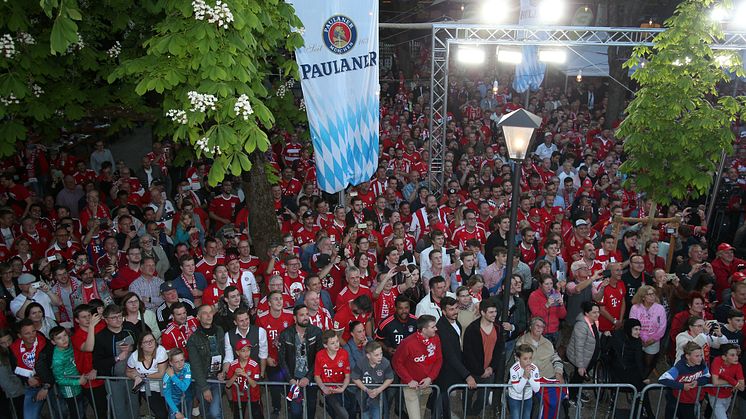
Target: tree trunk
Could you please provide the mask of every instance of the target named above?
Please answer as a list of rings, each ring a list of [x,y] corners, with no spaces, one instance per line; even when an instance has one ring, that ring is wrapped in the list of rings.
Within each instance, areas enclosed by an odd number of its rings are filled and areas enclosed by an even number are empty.
[[[249,213],[249,229],[252,241],[252,245],[257,256],[266,261],[270,244],[280,241],[280,231],[271,195],[271,186],[267,178],[266,167],[267,162],[263,153],[257,151],[249,155],[252,166],[251,171],[242,173],[242,182],[246,197]]]

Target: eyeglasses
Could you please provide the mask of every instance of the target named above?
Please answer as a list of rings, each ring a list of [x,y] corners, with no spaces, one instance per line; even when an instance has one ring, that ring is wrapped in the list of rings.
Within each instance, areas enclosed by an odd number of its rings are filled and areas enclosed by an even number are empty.
[[[149,339],[148,340],[144,340],[143,339],[142,344],[155,344],[155,340],[153,339]]]
[[[123,319],[123,315],[121,314],[115,314],[117,315],[113,315],[106,317],[106,319],[113,320],[121,320]]]

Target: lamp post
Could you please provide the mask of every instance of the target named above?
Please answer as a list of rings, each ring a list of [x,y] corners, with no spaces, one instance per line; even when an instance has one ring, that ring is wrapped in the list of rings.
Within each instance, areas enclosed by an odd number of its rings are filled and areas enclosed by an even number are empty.
[[[510,290],[513,266],[513,260],[516,249],[515,240],[516,231],[517,213],[520,197],[520,179],[522,162],[526,157],[535,129],[540,127],[542,118],[521,108],[502,117],[498,122],[498,126],[502,127],[510,159],[514,161],[512,184],[512,194],[510,212],[510,225],[508,235],[507,259],[503,284],[503,304],[501,317],[503,322],[508,322],[509,308]]]

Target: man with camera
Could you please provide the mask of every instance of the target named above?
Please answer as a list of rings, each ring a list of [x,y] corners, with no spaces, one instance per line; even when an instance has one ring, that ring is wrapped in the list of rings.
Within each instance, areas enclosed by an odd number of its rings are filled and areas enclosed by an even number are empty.
[[[21,293],[16,296],[10,303],[10,310],[18,319],[22,319],[27,305],[33,302],[41,304],[44,308],[44,312],[50,315],[54,312],[52,307],[60,306],[62,302],[58,295],[52,292],[50,287],[44,281],[37,281],[36,277],[27,273],[19,275],[18,282]]]

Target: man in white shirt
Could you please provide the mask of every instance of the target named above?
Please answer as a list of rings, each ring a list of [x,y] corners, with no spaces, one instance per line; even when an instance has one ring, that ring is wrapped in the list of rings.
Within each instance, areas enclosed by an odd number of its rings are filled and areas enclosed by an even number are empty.
[[[440,306],[442,298],[447,296],[455,299],[455,294],[447,291],[448,287],[445,279],[441,276],[435,276],[430,279],[429,284],[430,292],[422,298],[422,300],[416,305],[416,317],[419,317],[425,314],[434,316],[436,320],[440,318],[442,314],[442,310]]]
[[[39,281],[31,274],[25,273],[19,276],[18,281],[19,287],[21,291],[10,303],[10,309],[13,314],[19,320],[25,317],[25,307],[32,302],[36,302],[43,306],[46,317],[55,318],[53,307],[59,307],[62,303],[61,299],[51,291],[50,287],[43,281]]]
[[[557,146],[552,142],[553,135],[550,131],[544,134],[544,142],[537,147],[535,153],[540,159],[551,158],[552,154],[558,150]]]
[[[268,354],[268,342],[265,328],[250,324],[250,315],[247,309],[243,308],[238,308],[235,312],[234,324],[237,326],[233,329],[226,332],[224,337],[225,357],[224,363],[229,363],[236,359],[235,346],[238,341],[242,339],[248,339],[251,344],[251,352],[250,357],[260,364],[261,375],[264,376]]]
[[[450,256],[446,252],[446,248],[444,247],[445,239],[444,232],[437,230],[435,230],[430,233],[430,237],[432,245],[421,252],[420,257],[420,272],[430,272],[431,264],[429,257],[431,251],[436,248],[441,250],[443,267],[445,268],[451,264]]]

